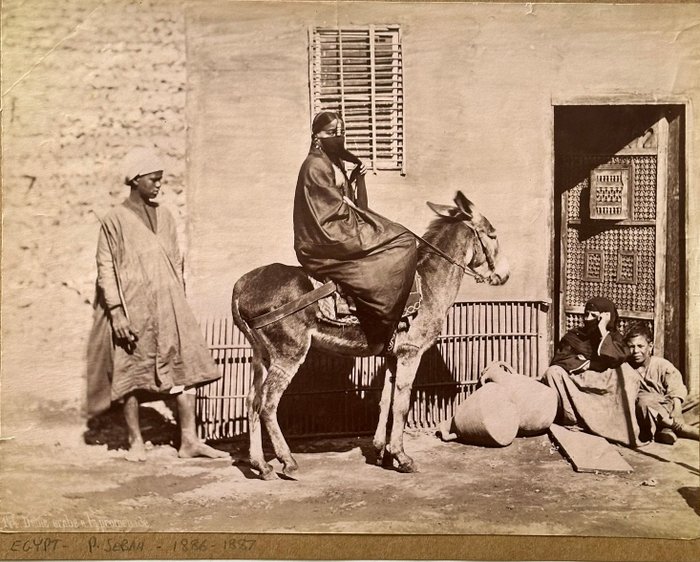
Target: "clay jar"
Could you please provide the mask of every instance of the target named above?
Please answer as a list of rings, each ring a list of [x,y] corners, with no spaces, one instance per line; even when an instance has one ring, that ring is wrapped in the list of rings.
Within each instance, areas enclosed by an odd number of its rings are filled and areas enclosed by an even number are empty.
[[[537,434],[546,431],[553,422],[557,412],[558,400],[556,392],[550,387],[531,378],[515,372],[509,364],[501,361],[495,361],[487,366],[482,372],[480,380],[482,384],[498,384],[505,390],[512,401],[517,407],[519,414],[519,429],[518,434],[524,436]]]
[[[515,439],[519,426],[519,417],[518,408],[511,398],[511,394],[505,386],[493,383],[487,383],[479,388],[457,407],[453,418],[442,423],[438,429],[439,436],[445,441],[458,440],[470,444],[501,447],[509,445]]]

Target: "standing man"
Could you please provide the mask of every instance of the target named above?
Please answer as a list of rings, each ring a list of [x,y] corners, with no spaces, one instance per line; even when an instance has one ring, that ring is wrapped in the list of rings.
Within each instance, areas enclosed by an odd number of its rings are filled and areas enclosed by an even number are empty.
[[[640,437],[643,442],[652,440],[673,446],[678,437],[699,440],[699,429],[685,423],[682,412],[682,404],[687,396],[687,390],[683,382],[682,376],[672,363],[664,358],[653,355],[653,336],[647,325],[642,322],[635,322],[627,330],[625,338],[630,354],[629,362],[639,373],[642,379],[636,402],[636,413],[640,428]]]
[[[196,387],[220,377],[204,342],[197,322],[185,299],[181,256],[178,245],[175,222],[171,214],[154,200],[159,193],[163,174],[163,165],[154,152],[146,148],[134,148],[124,159],[124,182],[130,189],[129,196],[103,219],[97,247],[97,288],[94,325],[90,337],[88,353],[88,413],[94,415],[106,410],[115,400],[122,403],[128,432],[129,448],[126,459],[132,461],[146,461],[146,453],[139,422],[139,399],[176,394],[181,438],[179,457],[228,458],[227,453],[205,445],[196,435],[194,411]]]

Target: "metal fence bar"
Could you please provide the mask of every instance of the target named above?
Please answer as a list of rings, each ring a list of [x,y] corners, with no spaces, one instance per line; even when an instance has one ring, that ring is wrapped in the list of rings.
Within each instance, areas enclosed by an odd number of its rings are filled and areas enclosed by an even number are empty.
[[[542,366],[541,347],[548,305],[539,301],[507,300],[483,302],[458,302],[448,311],[442,333],[433,347],[425,353],[414,383],[407,426],[426,428],[432,427],[453,416],[456,407],[475,390],[481,370],[493,360],[506,361],[523,375],[534,377]],[[372,433],[376,422],[386,366],[382,357],[367,357],[351,360],[325,356],[312,352],[280,402],[278,415],[280,423],[290,437],[346,435]],[[202,329],[213,358],[222,375],[220,379],[198,390],[196,412],[200,437],[207,439],[221,439],[239,436],[247,432],[246,396],[252,382],[252,349],[230,318],[203,320]]]

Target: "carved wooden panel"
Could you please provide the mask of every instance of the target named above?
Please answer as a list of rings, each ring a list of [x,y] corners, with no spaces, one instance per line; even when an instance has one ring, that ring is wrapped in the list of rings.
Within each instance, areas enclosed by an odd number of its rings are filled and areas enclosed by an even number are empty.
[[[637,252],[633,250],[618,250],[617,275],[617,283],[633,284],[637,284]]]
[[[590,174],[590,182],[589,207],[590,211],[589,218],[593,220],[623,220],[629,218],[630,213],[632,190],[631,182],[632,176],[631,169],[631,162],[627,163],[609,164],[596,167]]]
[[[645,155],[611,156],[604,160],[598,155],[572,155],[567,158],[564,181],[572,187],[567,191],[565,214],[567,224],[565,234],[566,259],[564,263],[565,291],[564,305],[568,310],[581,309],[587,300],[596,295],[605,296],[613,301],[619,309],[639,313],[653,313],[655,309],[656,195],[656,178],[657,156]],[[630,214],[627,219],[614,222],[590,220],[587,207],[590,201],[591,171],[602,166],[613,166],[629,170],[632,175],[628,185],[634,190],[628,199]]]
[[[603,273],[605,269],[605,255],[602,250],[584,249],[584,268],[582,278],[583,281],[588,282],[603,282]]]

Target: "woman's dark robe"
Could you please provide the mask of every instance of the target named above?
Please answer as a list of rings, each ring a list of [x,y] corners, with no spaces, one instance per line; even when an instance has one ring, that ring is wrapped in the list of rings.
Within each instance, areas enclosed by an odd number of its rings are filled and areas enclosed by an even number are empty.
[[[600,333],[586,334],[582,327],[568,332],[560,342],[550,366],[544,374],[543,381],[557,391],[559,404],[556,422],[564,425],[581,424],[591,432],[610,440],[634,447],[639,445],[639,429],[635,415],[635,402],[639,388],[640,376],[626,361],[628,351],[623,339],[617,331],[611,331],[601,340]]]
[[[360,214],[343,200],[344,195],[361,204],[366,204],[366,196],[352,193],[345,173],[333,164],[324,152],[317,148],[312,147],[299,172],[294,201],[294,248],[300,264],[313,275],[321,279],[328,278],[336,282],[355,299],[358,317],[371,343],[385,343],[396,328],[413,283],[416,267],[416,246],[414,238],[399,224],[371,215]]]

